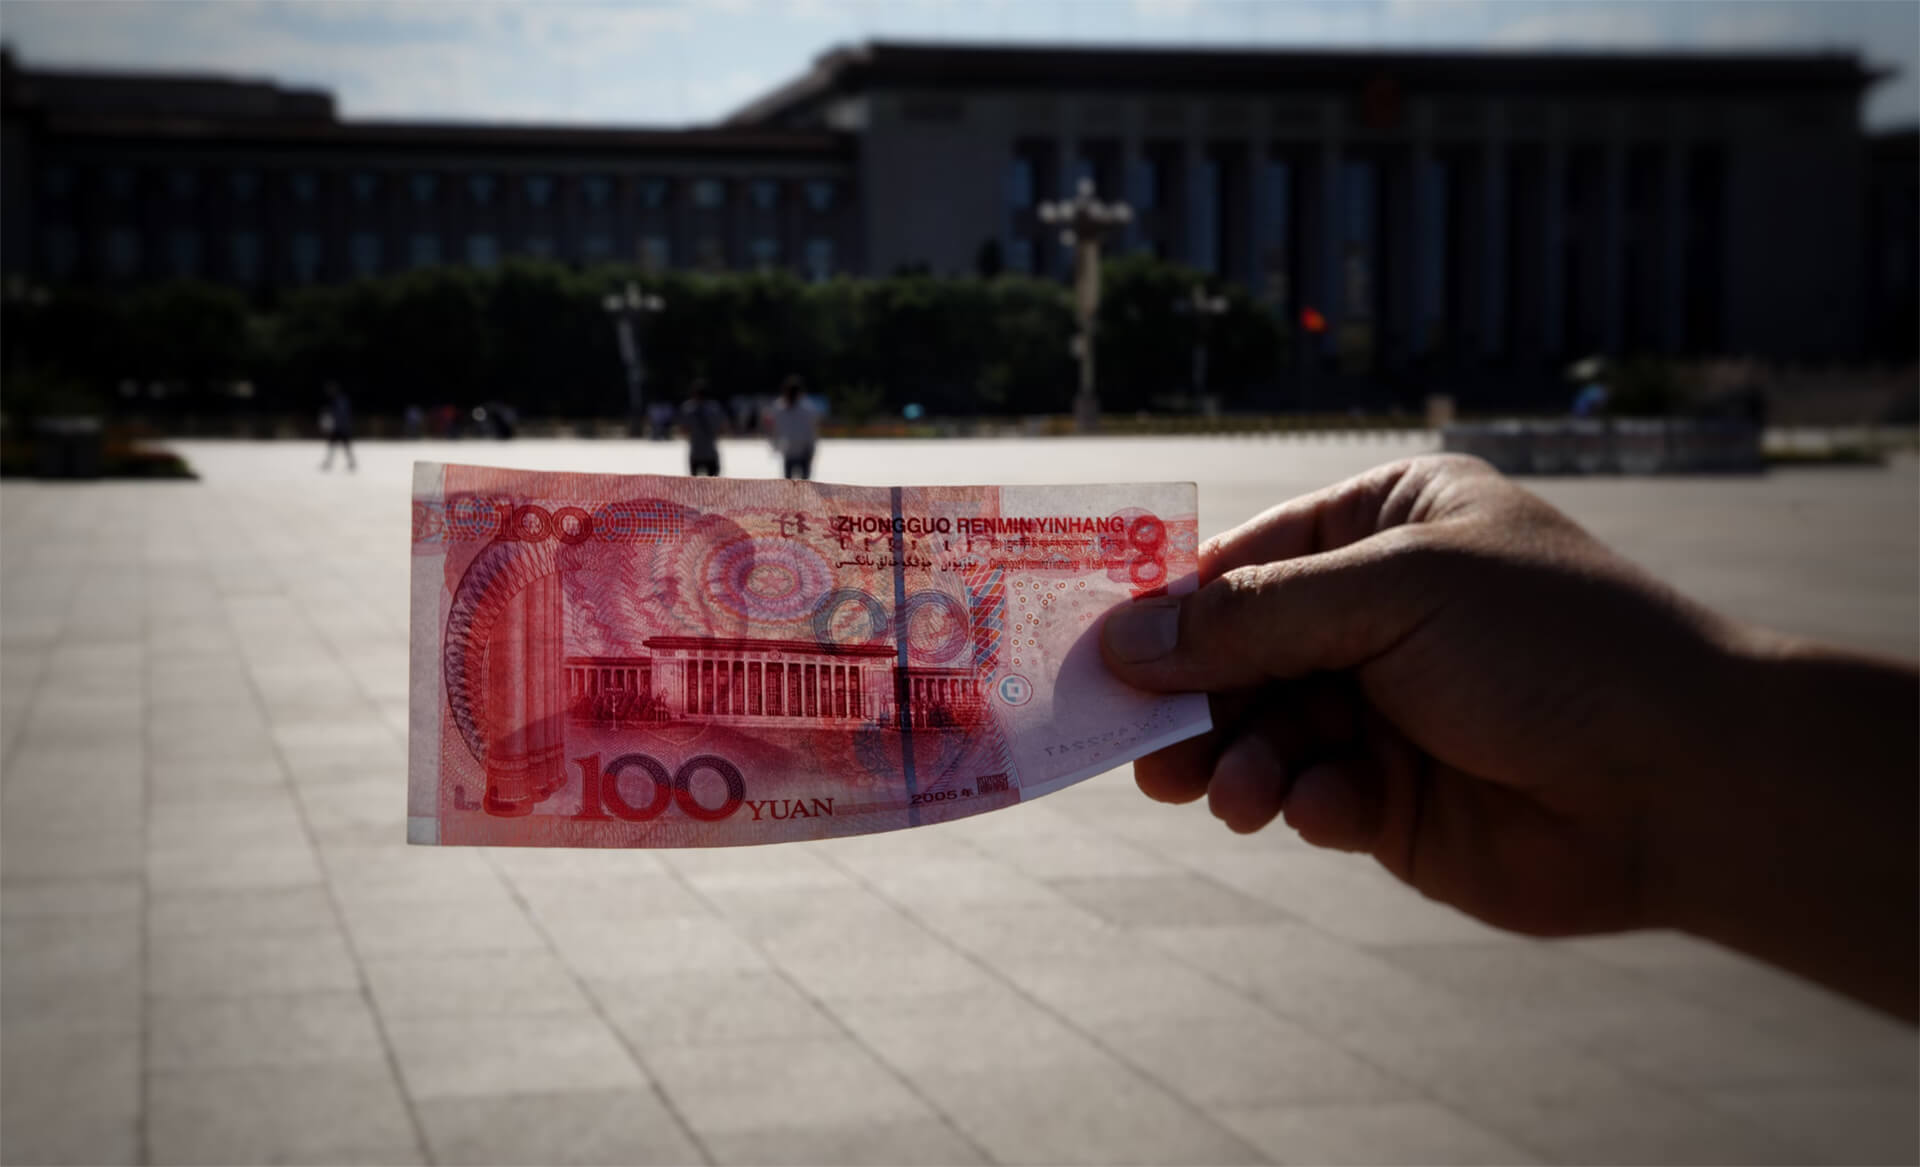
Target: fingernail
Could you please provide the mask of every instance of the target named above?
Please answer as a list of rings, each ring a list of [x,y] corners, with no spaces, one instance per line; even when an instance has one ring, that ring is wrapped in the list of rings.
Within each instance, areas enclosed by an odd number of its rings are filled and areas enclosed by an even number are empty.
[[[1178,636],[1179,602],[1171,598],[1157,598],[1131,604],[1115,611],[1106,618],[1104,633],[1109,650],[1116,659],[1130,663],[1144,663],[1164,657],[1176,647]]]

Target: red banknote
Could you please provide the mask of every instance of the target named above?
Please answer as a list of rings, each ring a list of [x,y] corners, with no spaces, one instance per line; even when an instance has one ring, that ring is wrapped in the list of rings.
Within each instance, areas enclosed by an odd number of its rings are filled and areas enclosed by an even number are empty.
[[[409,840],[420,843],[606,847],[724,846],[822,838],[938,823],[1044,795],[1210,728],[1202,695],[1151,695],[1123,686],[1104,669],[1096,639],[1102,614],[1133,598],[1194,587],[1198,538],[1192,484],[874,488],[820,483],[538,472],[418,463],[413,492]]]

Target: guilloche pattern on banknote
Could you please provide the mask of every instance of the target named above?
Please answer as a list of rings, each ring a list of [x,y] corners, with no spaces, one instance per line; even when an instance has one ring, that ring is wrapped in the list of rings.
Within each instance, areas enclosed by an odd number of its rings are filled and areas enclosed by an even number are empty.
[[[1193,486],[869,488],[806,482],[589,475],[419,464],[413,506],[413,669],[408,837],[443,844],[684,847],[779,842],[911,827],[1002,807],[1051,791],[1208,728],[1204,698],[1147,695],[1117,683],[1098,660],[1098,618],[1128,598],[1194,586],[1197,536]]]

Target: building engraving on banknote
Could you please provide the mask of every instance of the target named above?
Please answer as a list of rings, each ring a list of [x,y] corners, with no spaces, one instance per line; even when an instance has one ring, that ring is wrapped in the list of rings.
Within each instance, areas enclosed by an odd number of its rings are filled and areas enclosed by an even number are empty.
[[[1193,586],[1196,544],[1192,486],[873,488],[810,483],[559,474],[420,464],[414,494],[413,677],[409,796],[410,837],[422,842],[594,846],[708,846],[818,838],[932,823],[1033,798],[1208,727],[1203,698],[1149,696],[1123,687],[1101,667],[1092,636],[1104,611],[1133,597]]]

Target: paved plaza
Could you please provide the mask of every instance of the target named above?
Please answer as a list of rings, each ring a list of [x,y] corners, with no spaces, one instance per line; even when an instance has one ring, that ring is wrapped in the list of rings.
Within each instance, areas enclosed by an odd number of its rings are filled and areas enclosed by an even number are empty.
[[[1504,936],[1402,889],[1367,860],[1309,850],[1283,827],[1237,838],[1204,810],[1148,803],[1123,769],[1031,805],[915,832],[771,848],[623,853],[407,848],[404,838],[409,463],[417,457],[557,468],[678,472],[683,446],[639,443],[364,444],[358,474],[318,473],[318,444],[179,443],[202,482],[0,488],[0,874],[3,878],[0,1159],[8,1163],[874,1163],[1911,1162],[1917,1157],[1915,1031],[1719,949],[1664,933],[1545,944]],[[1753,478],[1558,480],[1533,484],[1598,533],[1688,592],[1737,615],[1910,659],[1920,638],[1920,471],[1905,459],[1885,469],[1796,469]],[[870,483],[1195,479],[1204,534],[1224,529],[1280,499],[1422,447],[1412,440],[1217,439],[829,443],[816,466],[821,478]],[[762,443],[726,445],[728,471],[767,477],[777,467]]]

